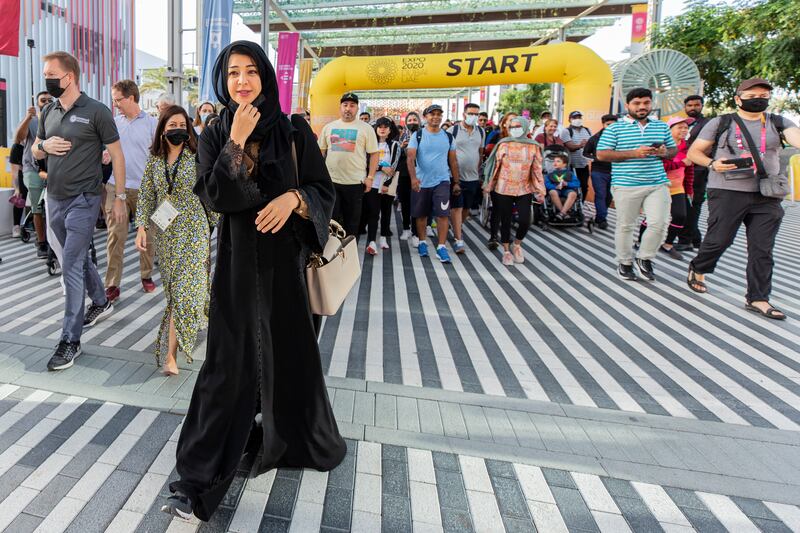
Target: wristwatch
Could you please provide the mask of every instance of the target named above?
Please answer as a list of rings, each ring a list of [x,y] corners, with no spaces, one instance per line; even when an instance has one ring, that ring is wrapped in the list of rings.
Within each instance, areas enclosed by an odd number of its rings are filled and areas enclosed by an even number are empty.
[[[706,167],[712,170],[713,170],[713,165],[716,160],[714,159],[712,159]]]
[[[126,193],[119,193],[115,194],[115,199],[119,199],[124,201],[128,198],[127,197]]]
[[[44,147],[44,141],[39,141],[41,142],[37,145],[37,149],[46,154],[48,154],[47,153]]]

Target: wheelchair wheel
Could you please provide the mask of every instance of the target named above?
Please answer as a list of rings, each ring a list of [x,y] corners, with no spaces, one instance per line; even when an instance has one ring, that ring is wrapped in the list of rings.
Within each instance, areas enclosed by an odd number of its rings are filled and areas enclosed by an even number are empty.
[[[481,224],[484,228],[488,229],[490,225],[491,207],[491,201],[489,195],[484,195],[480,208],[479,218]]]
[[[30,233],[26,228],[22,227],[20,229],[20,238],[23,243],[29,243],[31,238],[31,234]]]
[[[57,261],[55,260],[53,261],[48,261],[47,266],[47,271],[50,276],[55,276],[59,274],[60,272],[60,266],[59,266]]]

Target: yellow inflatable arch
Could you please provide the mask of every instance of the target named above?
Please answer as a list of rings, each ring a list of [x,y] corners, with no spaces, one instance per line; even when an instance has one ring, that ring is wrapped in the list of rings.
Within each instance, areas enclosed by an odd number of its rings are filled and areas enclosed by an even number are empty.
[[[310,91],[312,126],[317,133],[327,123],[339,117],[339,98],[346,91],[462,87],[550,82],[564,84],[564,111],[581,110],[586,124],[594,132],[600,129],[600,117],[609,111],[612,75],[608,65],[590,49],[577,43],[566,42],[543,46],[442,54],[370,57],[340,57],[325,65],[313,80]]]

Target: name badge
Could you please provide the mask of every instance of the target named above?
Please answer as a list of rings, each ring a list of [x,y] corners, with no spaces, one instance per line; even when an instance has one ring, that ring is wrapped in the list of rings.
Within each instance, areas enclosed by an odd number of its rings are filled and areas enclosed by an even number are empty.
[[[152,216],[151,219],[162,231],[166,231],[166,230],[179,214],[179,211],[173,206],[169,200],[164,200]]]

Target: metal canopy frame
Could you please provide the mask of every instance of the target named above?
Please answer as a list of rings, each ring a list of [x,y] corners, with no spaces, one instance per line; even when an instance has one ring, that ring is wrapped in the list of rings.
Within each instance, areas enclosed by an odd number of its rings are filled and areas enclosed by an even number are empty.
[[[324,59],[346,54],[351,56],[366,55],[414,54],[454,52],[525,46],[561,39],[578,41],[593,34],[597,29],[615,24],[617,18],[631,13],[631,6],[644,0],[265,0],[270,4],[269,31],[272,43],[276,41],[278,31],[300,31],[308,55]],[[234,0],[234,9],[251,29],[260,33],[262,0]]]

